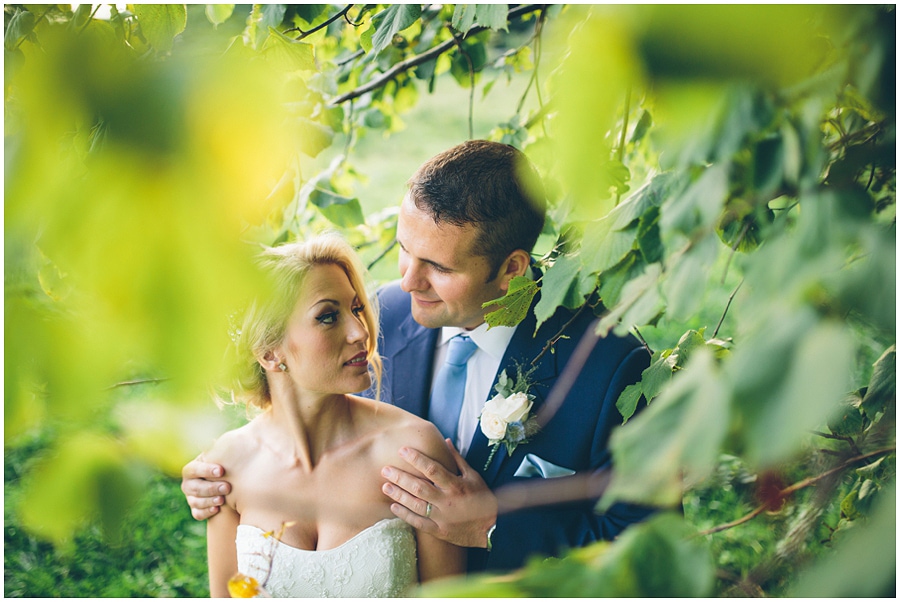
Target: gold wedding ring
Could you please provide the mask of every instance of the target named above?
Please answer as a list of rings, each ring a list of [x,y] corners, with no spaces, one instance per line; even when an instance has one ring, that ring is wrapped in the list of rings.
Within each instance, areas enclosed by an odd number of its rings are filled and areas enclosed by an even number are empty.
[[[425,517],[430,517],[431,514],[433,509],[433,505],[429,502],[426,506]]]

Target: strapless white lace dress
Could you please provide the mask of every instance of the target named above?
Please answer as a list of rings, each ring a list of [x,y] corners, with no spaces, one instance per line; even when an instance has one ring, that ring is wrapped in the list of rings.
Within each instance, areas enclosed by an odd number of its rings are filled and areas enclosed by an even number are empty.
[[[318,551],[302,550],[263,536],[263,530],[250,525],[239,525],[236,538],[239,572],[255,578],[272,597],[400,597],[409,594],[410,587],[417,583],[416,542],[412,527],[397,517],[383,520],[367,528],[336,548]]]

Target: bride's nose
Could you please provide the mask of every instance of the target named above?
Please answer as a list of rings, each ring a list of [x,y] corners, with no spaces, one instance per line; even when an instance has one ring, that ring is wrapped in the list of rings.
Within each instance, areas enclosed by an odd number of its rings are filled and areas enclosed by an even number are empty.
[[[348,326],[346,335],[347,337],[347,341],[351,343],[365,342],[368,338],[368,330],[365,322],[362,316],[354,316],[355,319],[349,320],[347,322]]]

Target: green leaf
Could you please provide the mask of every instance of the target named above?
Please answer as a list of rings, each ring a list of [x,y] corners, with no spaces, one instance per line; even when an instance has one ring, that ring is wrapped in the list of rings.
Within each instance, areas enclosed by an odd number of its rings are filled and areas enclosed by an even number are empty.
[[[889,403],[896,403],[896,345],[891,345],[875,363],[872,376],[861,406],[869,419],[873,421],[879,412],[884,412]]]
[[[372,36],[372,50],[376,55],[391,44],[395,35],[409,27],[421,17],[421,4],[393,4],[373,17],[372,21],[375,31]]]
[[[233,13],[235,5],[233,4],[207,4],[205,12],[208,20],[216,27],[229,19]]]
[[[769,465],[782,461],[799,450],[808,433],[824,424],[846,394],[850,381],[850,370],[855,361],[851,336],[842,324],[818,320],[809,312],[774,317],[766,331],[754,333],[733,354],[727,369],[735,388],[737,407],[743,416],[747,457],[759,465]]]
[[[667,314],[672,320],[681,321],[689,319],[703,303],[710,273],[717,257],[721,245],[715,235],[707,235],[695,243],[690,245],[681,253],[674,256],[667,263],[671,265],[665,279],[662,283],[662,290],[667,300]]]
[[[339,226],[347,228],[365,224],[365,219],[358,199],[343,196],[333,192],[317,187],[309,195],[309,201],[316,206],[328,220]]]
[[[23,484],[24,490],[22,502],[18,513],[24,525],[39,535],[59,544],[67,540],[75,529],[85,524],[98,509],[107,535],[117,535],[127,510],[137,499],[138,483],[126,466],[122,447],[111,439],[93,432],[81,432],[60,441],[52,453],[43,458],[29,474]],[[63,487],[72,497],[64,504],[58,503],[57,487]]]
[[[312,44],[306,42],[294,40],[273,28],[269,28],[269,35],[263,45],[262,50],[267,59],[273,62],[286,71],[314,71],[316,67],[314,56],[314,48]]]
[[[800,598],[845,597],[882,597],[895,595],[896,555],[896,488],[893,484],[877,500],[867,521],[866,528],[854,529],[847,533],[841,545],[835,547],[832,553],[822,555],[796,578],[787,596]],[[860,579],[847,578],[852,575],[863,575]]]
[[[659,207],[654,205],[649,208],[641,216],[638,223],[637,238],[638,247],[643,255],[646,263],[651,263],[659,261],[663,258],[664,248],[660,237],[659,220]]]
[[[34,14],[29,11],[17,10],[10,19],[6,29],[4,40],[5,49],[8,51],[13,51],[18,47],[22,40],[29,36],[35,27],[36,19]]]
[[[315,157],[324,150],[330,147],[335,135],[334,131],[330,128],[317,122],[304,118],[296,118],[297,132],[297,138],[300,148],[304,154],[310,157]]]
[[[637,383],[626,386],[620,395],[615,405],[623,417],[623,424],[627,422],[634,414],[642,394],[641,383]]]
[[[649,111],[643,110],[636,126],[630,139],[631,144],[635,144],[641,141],[649,130],[652,124],[652,117]]]
[[[849,436],[854,437],[859,435],[865,423],[864,417],[860,411],[859,404],[861,400],[858,393],[853,393],[842,401],[840,409],[832,416],[828,419],[828,427],[832,434],[840,436]]]
[[[133,8],[142,32],[148,43],[159,52],[168,52],[172,49],[174,37],[184,31],[187,21],[186,4],[134,4]]]
[[[641,381],[641,386],[643,393],[649,402],[659,395],[665,387],[671,382],[677,356],[671,353],[659,352],[653,354],[650,366],[643,371]]]
[[[476,15],[476,5],[468,4],[457,4],[454,9],[453,15],[451,20],[451,24],[453,28],[462,33],[466,32],[471,28],[475,21]]]
[[[561,255],[551,267],[546,270],[542,279],[542,295],[535,308],[535,315],[537,319],[536,329],[552,315],[560,306],[575,310],[585,303],[585,295],[579,288],[580,284],[581,266],[578,256],[566,255]]]
[[[728,431],[729,421],[728,389],[718,373],[710,351],[697,351],[689,364],[647,408],[612,433],[611,440],[615,469],[610,485],[600,502],[601,508],[608,508],[614,501],[623,500],[674,507],[681,503],[683,486],[689,487],[706,477],[716,464],[720,447]]]
[[[606,307],[613,307],[618,303],[624,286],[631,280],[643,274],[646,264],[641,260],[639,252],[631,251],[616,265],[602,272],[599,276],[600,287],[599,292],[601,300]],[[582,272],[588,272],[587,268]]]
[[[668,232],[675,231],[690,235],[696,230],[709,229],[716,223],[728,191],[728,176],[729,164],[720,163],[706,169],[699,178],[682,193],[668,198],[662,207],[661,224],[664,238]]]
[[[598,326],[598,333],[605,337],[615,327],[617,334],[624,334],[633,326],[642,325],[647,323],[659,314],[662,309],[662,305],[658,289],[658,284],[661,272],[659,264],[650,264],[642,275],[629,281],[624,287],[619,303],[603,318]]]
[[[495,31],[508,31],[508,6],[505,4],[475,4],[475,20],[478,24],[489,28]]]
[[[633,248],[637,232],[636,226],[640,217],[651,207],[659,206],[674,181],[672,175],[664,174],[656,177],[626,198],[603,218],[589,222],[585,228],[582,245],[582,261],[586,268],[595,273],[601,272],[616,264]]]
[[[485,314],[485,320],[490,327],[499,326],[514,326],[521,322],[526,316],[534,297],[540,289],[536,281],[525,277],[515,277],[510,282],[507,293],[503,297],[483,303],[481,307],[486,308],[496,305],[500,308]]]

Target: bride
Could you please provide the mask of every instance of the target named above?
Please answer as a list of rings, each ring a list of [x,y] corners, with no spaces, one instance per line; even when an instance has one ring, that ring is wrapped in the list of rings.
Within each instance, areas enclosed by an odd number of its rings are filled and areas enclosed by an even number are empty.
[[[203,459],[224,466],[233,486],[224,506],[208,523],[208,559],[211,596],[228,596],[228,581],[240,573],[246,584],[251,576],[271,596],[392,597],[404,595],[413,584],[464,571],[463,550],[415,530],[390,512],[390,500],[382,492],[381,467],[394,462],[398,447],[411,445],[440,460],[451,471],[455,467],[438,430],[432,424],[395,407],[353,395],[380,381],[380,360],[376,348],[378,316],[367,303],[360,265],[351,246],[335,235],[323,235],[304,243],[289,244],[264,251],[261,264],[272,278],[274,294],[249,309],[237,334],[238,371],[232,396],[262,411],[246,425],[223,435]]]

